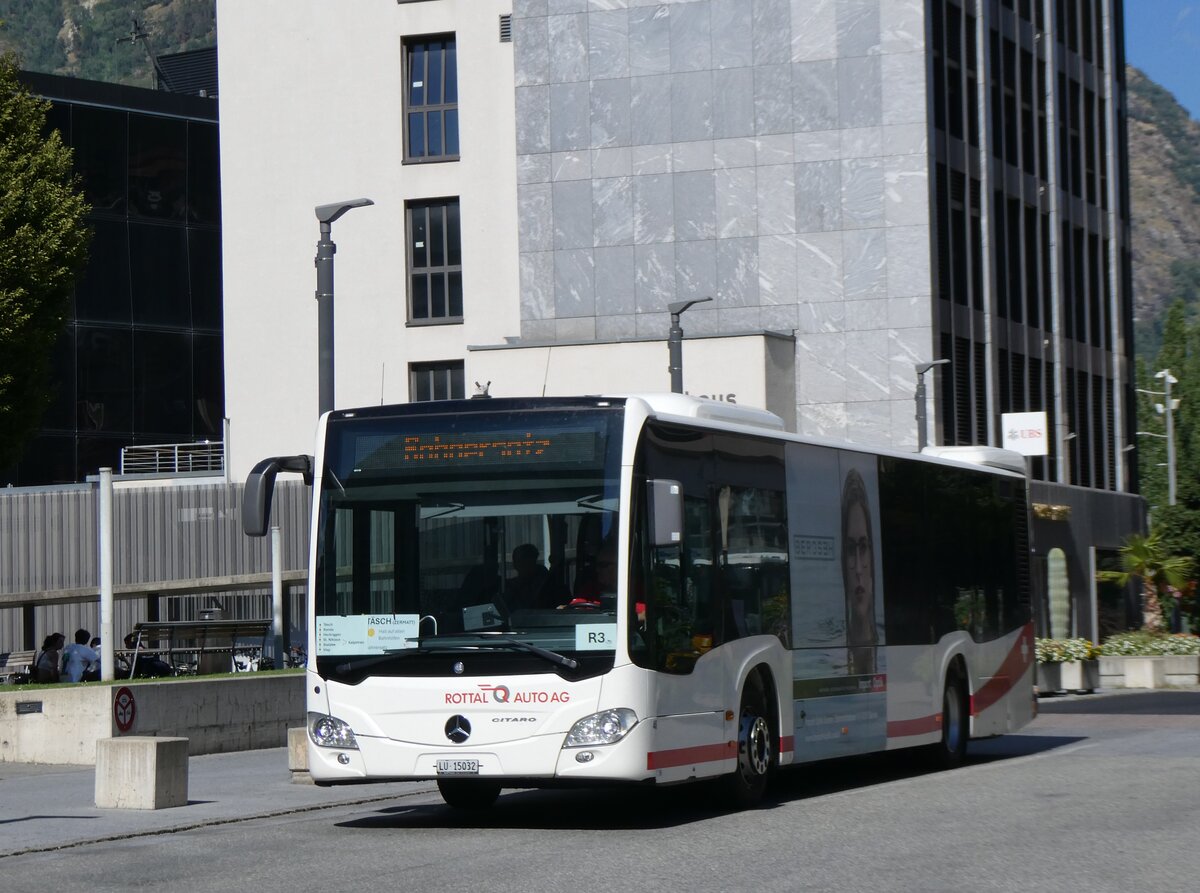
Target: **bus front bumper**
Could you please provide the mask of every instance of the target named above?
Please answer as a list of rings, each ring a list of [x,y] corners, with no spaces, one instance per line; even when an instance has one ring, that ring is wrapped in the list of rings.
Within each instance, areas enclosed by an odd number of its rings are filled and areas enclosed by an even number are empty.
[[[654,778],[656,773],[648,769],[648,755],[653,748],[653,721],[641,721],[615,744],[581,747],[563,747],[564,733],[549,734],[502,742],[474,745],[470,741],[458,746],[447,741],[444,746],[357,735],[358,749],[320,747],[308,741],[308,769],[317,783],[332,784],[477,777],[498,780],[554,780],[582,782],[640,781]]]

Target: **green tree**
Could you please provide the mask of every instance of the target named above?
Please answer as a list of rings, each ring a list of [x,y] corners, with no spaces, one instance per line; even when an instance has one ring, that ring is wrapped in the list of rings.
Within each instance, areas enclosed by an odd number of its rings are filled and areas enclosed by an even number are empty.
[[[1152,528],[1160,534],[1169,555],[1200,555],[1200,323],[1188,320],[1192,309],[1182,300],[1175,300],[1164,318],[1162,345],[1151,366],[1138,362],[1136,374],[1139,387],[1159,394],[1140,394],[1138,405],[1138,432],[1145,432],[1138,438],[1140,490],[1151,509]],[[1172,387],[1172,398],[1180,402],[1173,414],[1176,481],[1176,505],[1169,504],[1165,415],[1156,411],[1155,404],[1164,405],[1164,381],[1153,376],[1166,368],[1177,381]]]
[[[31,95],[18,81],[15,57],[3,54],[0,58],[0,467],[16,459],[27,435],[36,427],[51,396],[47,384],[50,352],[63,329],[73,280],[85,263],[90,235],[84,220],[87,206],[72,166],[72,155],[56,131],[46,132],[46,115],[49,103]]]
[[[1160,596],[1164,590],[1182,590],[1188,585],[1194,561],[1189,557],[1170,555],[1159,532],[1153,532],[1147,536],[1136,534],[1130,536],[1119,550],[1120,570],[1099,572],[1098,578],[1125,586],[1134,578],[1142,580],[1142,592],[1143,629],[1153,632],[1162,632],[1164,625]]]

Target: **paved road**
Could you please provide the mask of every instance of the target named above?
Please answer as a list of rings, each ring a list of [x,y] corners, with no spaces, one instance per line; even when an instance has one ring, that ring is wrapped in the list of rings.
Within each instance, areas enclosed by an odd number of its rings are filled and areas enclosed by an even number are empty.
[[[0,888],[11,891],[84,887],[91,893],[133,889],[206,891],[350,889],[542,891],[636,889],[706,891],[748,890],[937,891],[1068,889],[1099,893],[1136,890],[1189,891],[1200,887],[1200,848],[1193,843],[1200,825],[1200,692],[1166,692],[1043,700],[1041,717],[1021,734],[974,744],[970,765],[949,773],[919,772],[900,753],[806,767],[784,775],[763,809],[733,815],[710,807],[707,789],[511,792],[486,814],[461,814],[445,808],[428,784],[390,788],[273,790],[302,800],[270,817],[227,816],[237,797],[250,798],[272,778],[251,781],[252,767],[218,785],[222,765],[236,766],[234,757],[192,759],[192,806],[138,815],[148,821],[202,820],[165,835],[145,829],[115,839],[0,857]],[[9,786],[41,781],[51,793],[73,773],[7,776],[0,770],[0,835],[15,825],[3,818]],[[373,794],[384,799],[321,807],[323,797]],[[65,816],[89,814],[83,806],[54,811]]]

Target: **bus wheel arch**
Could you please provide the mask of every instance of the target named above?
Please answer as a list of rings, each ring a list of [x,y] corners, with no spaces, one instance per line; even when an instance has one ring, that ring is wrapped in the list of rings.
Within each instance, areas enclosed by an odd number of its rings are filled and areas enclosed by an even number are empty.
[[[736,732],[737,764],[735,770],[721,779],[725,801],[732,807],[740,809],[754,806],[761,800],[770,776],[778,764],[779,716],[772,674],[764,665],[751,670],[743,684],[739,701]]]

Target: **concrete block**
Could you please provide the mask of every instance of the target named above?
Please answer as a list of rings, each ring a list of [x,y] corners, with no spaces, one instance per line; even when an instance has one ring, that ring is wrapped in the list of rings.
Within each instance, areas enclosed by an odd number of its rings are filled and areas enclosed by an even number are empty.
[[[96,744],[95,805],[100,808],[157,809],[186,805],[188,801],[188,738],[130,736],[126,737],[99,739]]]
[[[1125,657],[1125,688],[1144,688],[1153,689],[1163,687],[1165,680],[1165,657]]]
[[[312,778],[308,771],[308,735],[305,727],[287,729],[288,753],[288,762],[292,783],[312,783]]]

